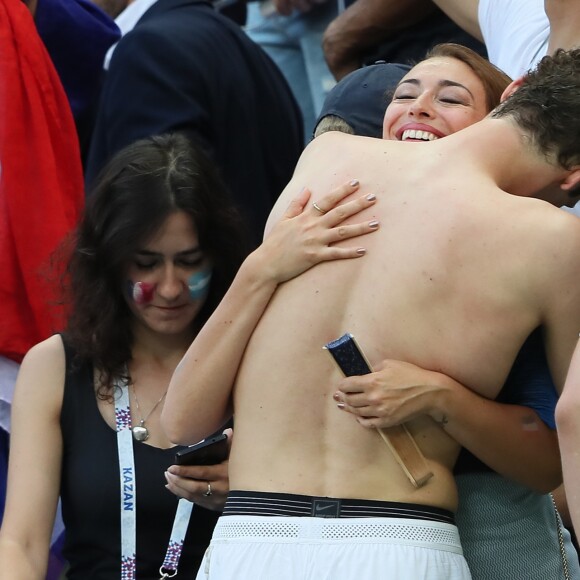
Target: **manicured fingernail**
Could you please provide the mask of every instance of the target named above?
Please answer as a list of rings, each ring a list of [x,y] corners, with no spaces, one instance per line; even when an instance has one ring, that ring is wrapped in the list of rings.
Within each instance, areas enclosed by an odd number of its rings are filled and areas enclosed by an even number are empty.
[[[373,220],[368,223],[368,226],[371,228],[378,228],[379,224],[380,223],[376,220]]]
[[[358,248],[356,251],[357,254],[362,256],[363,255],[366,253],[366,249],[364,248]]]
[[[371,193],[366,196],[366,198],[368,201],[372,201],[376,200],[376,195]]]
[[[350,183],[351,186],[354,187],[358,185],[359,185],[359,180],[357,179],[353,179]]]
[[[337,406],[339,409],[343,409],[345,408],[345,404],[343,403],[338,403]]]

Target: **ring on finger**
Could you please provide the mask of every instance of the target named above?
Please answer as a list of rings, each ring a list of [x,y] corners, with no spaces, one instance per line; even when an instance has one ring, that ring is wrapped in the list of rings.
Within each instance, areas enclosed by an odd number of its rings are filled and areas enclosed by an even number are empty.
[[[327,212],[321,208],[316,202],[313,202],[312,205],[316,211],[323,215]]]
[[[207,482],[207,491],[202,494],[207,497],[211,496],[213,492],[212,491],[210,482]]]

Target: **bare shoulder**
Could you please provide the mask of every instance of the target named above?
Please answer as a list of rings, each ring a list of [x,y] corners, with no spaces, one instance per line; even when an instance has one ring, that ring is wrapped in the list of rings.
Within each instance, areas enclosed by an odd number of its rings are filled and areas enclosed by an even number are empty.
[[[557,255],[567,256],[574,258],[580,259],[580,218],[569,212],[551,205],[540,202],[537,205],[530,213],[530,219],[533,224],[538,243],[545,244],[546,249],[557,250]]]
[[[327,155],[331,157],[333,153],[344,148],[359,147],[364,147],[364,144],[375,145],[381,142],[381,140],[365,137],[347,134],[339,131],[329,131],[312,140],[305,148],[297,165],[297,170],[303,163],[307,163],[313,157],[321,155]]]
[[[35,366],[40,365],[48,367],[61,366],[64,370],[65,355],[63,342],[60,335],[54,335],[49,338],[37,344],[30,349],[24,358],[22,363],[22,367]],[[48,371],[48,368],[43,369]]]
[[[561,270],[562,275],[572,288],[578,289],[577,297],[580,301],[580,286],[578,282],[580,274],[580,218],[573,214],[561,209],[556,209],[545,234],[545,242],[549,247],[552,255],[556,257],[555,264]]]
[[[538,243],[561,243],[563,234],[572,236],[571,243],[576,243],[576,237],[580,229],[580,219],[574,214],[548,202],[540,199],[509,194],[501,192],[501,197],[494,198],[490,208],[504,215],[506,219],[501,221],[505,224],[509,223],[512,228],[519,228],[520,234],[527,238],[536,239]]]
[[[65,372],[65,357],[64,346],[60,335],[55,335],[31,348],[24,358],[18,375],[15,392],[15,404],[25,400],[27,405],[33,404],[44,405],[54,401],[59,408],[64,386]]]
[[[342,160],[346,157],[352,158],[356,156],[364,157],[365,143],[371,147],[380,145],[381,140],[361,137],[350,135],[336,131],[329,131],[312,140],[303,151],[294,171],[292,178],[279,196],[269,217],[266,227],[267,234],[272,226],[281,218],[291,201],[306,187],[312,192],[320,187],[322,193],[327,193],[340,182],[331,179],[344,164]],[[357,175],[350,175],[351,179],[357,177]],[[344,182],[348,181],[345,177]]]
[[[567,294],[570,299],[580,303],[580,286],[577,281],[580,271],[580,218],[564,210],[542,202],[528,204],[528,211],[523,212],[518,232],[523,253],[533,259],[534,267],[527,267],[528,275],[538,281],[550,293],[556,288],[559,300],[563,301],[563,295]]]
[[[362,167],[366,166],[369,155],[377,155],[390,148],[398,146],[398,143],[374,138],[352,135],[336,131],[329,131],[311,141],[303,152],[295,170],[294,178],[302,179],[319,177],[323,179],[330,179],[345,165],[351,166],[363,163]]]

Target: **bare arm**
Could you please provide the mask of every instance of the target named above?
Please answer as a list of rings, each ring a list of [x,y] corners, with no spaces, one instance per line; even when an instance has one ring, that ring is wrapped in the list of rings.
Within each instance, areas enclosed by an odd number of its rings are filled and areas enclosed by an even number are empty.
[[[55,336],[34,347],[24,358],[17,381],[12,409],[12,427],[6,508],[0,536],[0,579],[43,580],[46,574],[49,548],[59,494],[62,453],[62,439],[59,421],[64,381],[64,351],[60,337]]]
[[[362,58],[367,51],[376,46],[391,35],[422,20],[435,10],[431,0],[357,0],[329,24],[323,38],[323,48],[329,68],[337,80],[360,67]]]
[[[578,272],[580,272],[580,223],[575,215],[556,209],[552,220],[545,222],[543,231],[539,229],[538,236],[543,252],[539,253],[534,272],[530,274],[531,282],[539,288],[538,295],[542,309],[542,324],[546,355],[553,380],[557,390],[561,395],[577,342],[580,325],[580,288],[578,284]],[[566,248],[561,247],[561,239],[566,239]],[[534,278],[535,274],[539,275],[539,284]]]
[[[483,38],[479,24],[478,12],[479,0],[433,0],[433,3],[437,5],[441,10],[459,26],[474,37],[483,42]]]
[[[580,531],[580,344],[576,349],[570,367],[563,392],[556,409],[556,417],[562,461],[567,503],[575,530]]]
[[[570,511],[568,505],[565,488],[563,484],[552,491],[552,496],[556,505],[559,514],[565,527],[572,531],[573,528]]]
[[[580,44],[580,4],[575,0],[545,0],[544,3],[546,14],[550,23],[550,36],[548,48],[548,54],[553,54],[557,48],[563,48],[567,50],[571,48],[576,47]]]
[[[562,480],[556,433],[545,425],[531,409],[519,405],[503,404],[483,398],[446,375],[422,369],[406,362],[387,360],[377,372],[361,377],[350,377],[342,382],[335,398],[340,403],[345,403],[344,409],[356,416],[358,422],[367,427],[386,427],[402,423],[421,415],[428,415],[441,424],[447,433],[487,465],[502,475],[543,493],[551,492]]]
[[[362,257],[358,246],[348,248],[333,246],[333,242],[369,233],[375,230],[378,224],[369,222],[352,225],[341,225],[344,220],[375,203],[374,197],[365,196],[330,210],[322,216],[311,204],[304,210],[310,194],[307,190],[292,202],[280,222],[273,227],[263,244],[246,259],[223,300],[195,339],[172,377],[162,415],[162,423],[170,440],[186,444],[194,443],[220,428],[232,414],[231,402],[232,388],[247,343],[278,285],[298,275],[321,261]],[[316,202],[322,209],[327,210],[358,189],[358,182],[340,188]]]

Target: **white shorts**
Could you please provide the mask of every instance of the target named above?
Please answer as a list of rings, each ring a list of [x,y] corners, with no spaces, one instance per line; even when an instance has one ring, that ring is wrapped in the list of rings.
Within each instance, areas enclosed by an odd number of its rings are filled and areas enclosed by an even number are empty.
[[[275,517],[266,516],[222,516],[219,520],[197,576],[198,580],[470,580],[471,576],[462,552],[457,528],[454,524],[393,517],[362,518]]]

